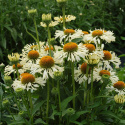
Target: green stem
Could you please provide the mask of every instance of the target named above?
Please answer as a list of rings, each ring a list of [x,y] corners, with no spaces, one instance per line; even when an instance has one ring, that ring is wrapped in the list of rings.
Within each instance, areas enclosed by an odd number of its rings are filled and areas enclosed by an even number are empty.
[[[9,108],[7,107],[8,112],[9,112],[15,122],[15,119]]]
[[[39,47],[39,51],[40,53],[40,48],[39,39],[37,27],[35,18],[34,16],[33,20],[36,32],[37,42]]]
[[[18,109],[21,110],[20,106],[20,102],[18,100],[16,96],[16,94],[14,94],[16,103],[17,103]]]
[[[51,35],[50,31],[49,26],[47,26],[48,30],[48,38],[49,50],[49,54],[51,57],[51,42],[50,44]]]
[[[33,117],[32,113],[33,109],[32,98],[31,91],[29,90],[28,92],[30,105],[30,113],[31,125],[33,125]]]
[[[29,117],[30,115],[30,113],[29,108],[27,104],[27,100],[26,102],[25,97],[22,97],[23,104],[24,104],[27,110]]]
[[[49,91],[50,89],[49,84],[49,80],[47,80],[47,102],[46,115],[46,121],[48,125],[48,118],[49,106]]]
[[[1,94],[0,97],[0,122],[1,124],[2,116],[2,105],[3,95]],[[1,90],[2,93],[3,90],[2,83],[0,83],[1,85],[0,84]]]
[[[58,93],[59,105],[59,111],[61,111],[61,105],[60,92],[60,84],[58,79],[57,83]]]
[[[65,30],[65,6],[62,7],[63,19],[63,30]]]
[[[71,62],[72,74],[72,78],[73,90],[73,96],[75,96],[75,87],[74,74],[74,62]],[[75,111],[75,98],[73,98],[73,107]]]
[[[87,101],[86,102],[87,96],[87,88],[88,82],[88,78],[89,66],[87,64],[86,75],[87,79],[85,83],[84,98],[84,107],[85,105]]]
[[[19,81],[20,78],[18,68],[16,63],[15,65],[16,67],[16,71],[18,79]]]
[[[91,73],[91,101],[93,101],[93,68],[92,66]]]

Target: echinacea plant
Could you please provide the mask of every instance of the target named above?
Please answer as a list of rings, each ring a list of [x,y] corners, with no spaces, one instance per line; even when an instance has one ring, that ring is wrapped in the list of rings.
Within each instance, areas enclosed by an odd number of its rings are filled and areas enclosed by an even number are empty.
[[[108,30],[100,29],[102,28],[88,31],[84,31],[81,29],[73,29],[73,26],[69,29],[66,23],[76,19],[75,16],[70,15],[66,16],[65,13],[65,8],[68,0],[56,0],[62,9],[63,16],[53,18],[57,21],[52,21],[52,17],[51,13],[46,14],[42,14],[42,22],[39,22],[41,26],[47,29],[48,35],[47,39],[43,42],[39,40],[38,30],[36,23],[36,15],[37,11],[36,9],[28,10],[28,12],[34,23],[36,35],[36,37],[32,34],[26,30],[29,35],[33,38],[35,42],[31,44],[26,44],[23,48],[21,54],[15,53],[9,54],[8,58],[10,62],[8,65],[0,64],[1,74],[4,74],[3,81],[4,81],[1,85],[0,92],[1,96],[0,99],[0,109],[2,113],[0,114],[1,122],[2,122],[8,125],[20,124],[21,125],[33,125],[37,124],[46,125],[95,125],[116,124],[125,123],[123,119],[125,98],[125,81],[120,79],[117,74],[116,69],[120,67],[121,62],[119,57],[114,53],[116,52],[106,50],[105,44],[115,42],[115,38],[114,33]],[[56,30],[55,35],[51,36],[51,28],[57,25],[59,23],[63,23],[63,30]],[[81,39],[78,42],[77,39]]]

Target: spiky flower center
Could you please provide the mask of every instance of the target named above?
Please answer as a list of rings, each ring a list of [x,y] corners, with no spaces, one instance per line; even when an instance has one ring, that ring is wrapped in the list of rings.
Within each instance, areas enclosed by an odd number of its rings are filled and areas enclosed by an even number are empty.
[[[49,47],[47,45],[45,48],[45,51],[49,51]],[[51,46],[51,50],[54,50],[53,46]]]
[[[110,72],[107,70],[101,70],[99,73],[100,76],[105,75],[109,75],[110,77]]]
[[[77,51],[78,47],[78,45],[77,44],[73,42],[68,42],[70,43],[66,43],[63,47],[64,52],[72,52]]]
[[[17,66],[18,69],[20,69],[24,66],[18,63]],[[17,65],[13,64],[13,69],[16,69],[16,66]]]
[[[43,68],[51,68],[54,64],[54,59],[50,56],[45,56],[41,58],[39,63],[42,69]]]
[[[87,68],[87,63],[83,63],[81,66],[81,70],[83,74],[86,74]],[[89,67],[89,72],[88,72],[89,74],[91,69]]]
[[[87,31],[81,31],[85,34],[83,35],[89,34]]]
[[[101,30],[95,30],[92,32],[92,36],[101,36],[103,33],[103,31]]]
[[[39,53],[35,50],[31,50],[28,54],[28,58],[31,59],[37,59],[39,57]]]
[[[22,76],[21,80],[22,84],[26,84],[30,82],[31,83],[35,82],[35,77],[31,74],[26,74]]]
[[[113,85],[115,89],[116,88],[120,90],[125,88],[125,83],[121,81],[119,81]]]
[[[75,33],[75,30],[71,29],[66,29],[65,31],[64,29],[64,34],[66,34],[66,35]]]
[[[103,51],[104,55],[103,59],[106,60],[111,60],[112,56],[110,52],[105,50]]]
[[[22,73],[20,76],[21,78],[25,75],[29,74],[31,73]]]
[[[89,51],[90,53],[94,51],[95,51],[95,46],[92,44],[83,44]]]

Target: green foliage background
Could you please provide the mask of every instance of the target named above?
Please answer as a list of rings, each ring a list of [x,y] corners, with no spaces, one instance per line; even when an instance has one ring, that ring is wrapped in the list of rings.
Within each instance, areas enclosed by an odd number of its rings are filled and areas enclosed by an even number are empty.
[[[26,32],[26,27],[31,33],[35,32],[32,21],[29,17],[27,13],[28,9],[37,9],[38,15],[36,21],[37,19],[37,25],[39,33],[39,36],[41,41],[45,41],[47,39],[47,35],[45,30],[44,28],[40,26],[41,19],[41,15],[44,13],[52,13],[52,16],[58,16],[62,15],[61,10],[57,5],[57,4],[56,0],[0,0],[0,63],[4,63],[7,64],[8,60],[7,56],[9,53],[16,52],[21,52],[21,50],[25,44],[29,43],[33,43],[34,41]],[[123,0],[72,0],[68,0],[68,4],[66,8],[66,14],[69,15],[73,14],[72,15],[76,16],[76,20],[71,22],[68,26],[68,28],[78,29],[79,28],[86,31],[93,30],[96,28],[104,28],[104,29],[113,31],[116,37],[116,42],[106,46],[106,49],[111,50],[117,52],[118,55],[124,53],[125,41],[124,43],[125,37],[125,1]],[[56,29],[60,29],[60,25],[58,25],[52,30],[52,34],[54,37],[54,33]]]

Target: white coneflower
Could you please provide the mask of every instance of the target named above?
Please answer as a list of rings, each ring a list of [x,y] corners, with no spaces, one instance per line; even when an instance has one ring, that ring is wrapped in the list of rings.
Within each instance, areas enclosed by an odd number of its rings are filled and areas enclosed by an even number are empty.
[[[59,24],[57,21],[51,21],[48,26],[51,27],[53,27]],[[46,28],[47,26],[47,24],[43,22],[40,22],[40,24],[41,26]]]
[[[83,33],[82,30],[77,29],[79,30],[67,29],[66,29],[63,31],[57,30],[55,33],[55,39],[59,38],[60,39],[60,43],[63,44],[63,40],[65,39],[65,41],[69,41],[68,42],[74,39],[78,38],[82,38],[83,37]]]
[[[76,17],[72,15],[65,15],[65,22],[69,22],[76,19]],[[54,20],[59,21],[57,22],[63,23],[63,17],[61,16],[59,17],[54,17]]]
[[[16,72],[16,67],[14,63],[12,66],[8,65],[5,67],[4,73],[5,75],[9,75],[14,72],[15,74]],[[25,70],[24,68],[23,70],[23,65],[22,65],[18,63],[16,64],[18,69],[18,70],[20,74],[26,71]]]
[[[36,64],[34,64],[34,69],[32,70],[31,68],[31,72],[32,74],[39,73],[41,74],[43,79],[46,80],[50,77],[54,78],[54,72],[57,71],[63,72],[64,71],[64,67],[63,67],[58,64],[58,60],[57,60],[54,58],[50,56],[43,56],[41,59],[36,61]]]
[[[120,63],[121,64],[120,58],[118,58],[114,52],[105,50],[103,51],[104,55],[102,62],[104,63],[104,67],[112,70],[112,68],[110,64],[113,63],[117,69],[118,68],[119,68]]]
[[[102,81],[102,76],[104,75],[108,75],[111,82],[114,83],[118,81],[119,79],[115,74],[115,72],[107,70],[101,67],[99,68],[95,67],[94,69],[93,76],[94,81]]]
[[[13,83],[12,86],[14,90],[18,89],[19,88],[26,89],[27,91],[31,89],[31,91],[35,90],[40,86],[45,86],[44,82],[45,83],[47,82],[40,77],[36,78],[31,74],[29,73],[23,73],[23,75],[22,73],[20,77],[22,78],[19,80],[16,79]]]
[[[54,55],[56,59],[57,57],[58,61],[59,59],[61,63],[65,57],[66,58],[67,58],[68,61],[76,62],[75,61],[77,62],[81,60],[81,58],[83,58],[87,55],[88,51],[86,48],[87,47],[82,47],[73,42],[68,42],[70,43],[66,43],[63,47],[63,50],[62,48],[59,52],[58,50]]]
[[[106,88],[108,89],[108,92],[110,92],[114,91],[119,94],[121,95],[125,95],[125,83],[122,81],[119,81],[115,82],[114,84],[114,82],[109,85],[108,84]]]
[[[88,82],[89,84],[91,82],[91,78],[90,80],[91,77],[88,77],[87,79],[86,75],[87,67],[87,63],[82,63],[82,65],[79,65],[78,69],[75,69],[74,72],[74,78],[76,82],[80,82],[78,83],[80,84],[84,82],[88,79],[89,79]],[[88,72],[90,75],[90,70],[91,70],[89,67],[89,72]]]

